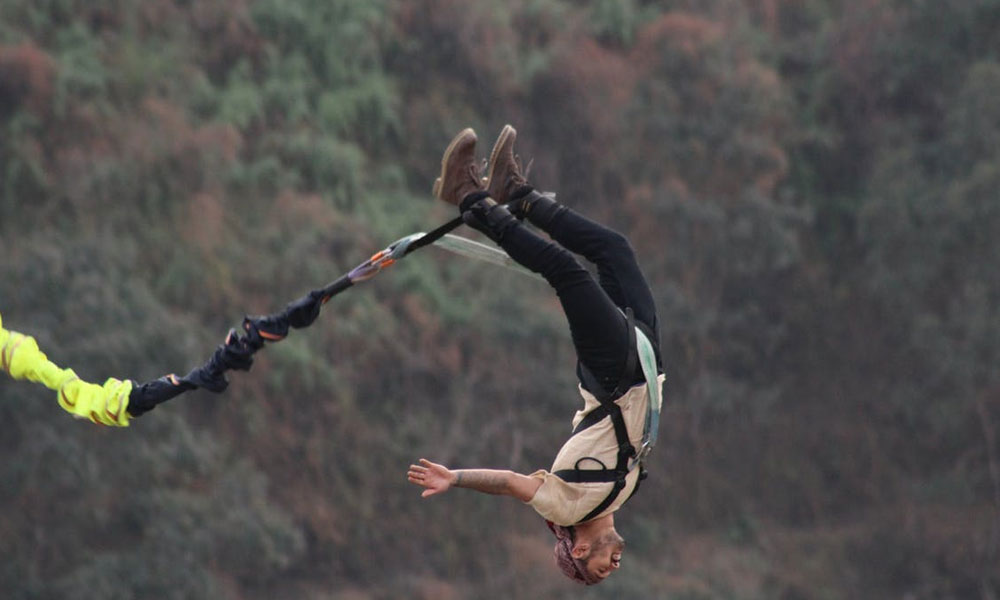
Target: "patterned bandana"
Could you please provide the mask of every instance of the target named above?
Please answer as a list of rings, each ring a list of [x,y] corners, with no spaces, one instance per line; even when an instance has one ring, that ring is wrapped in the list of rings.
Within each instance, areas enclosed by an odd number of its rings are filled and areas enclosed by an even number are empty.
[[[590,574],[584,561],[576,559],[572,556],[572,549],[574,544],[571,529],[546,521],[549,528],[557,538],[554,548],[555,561],[559,569],[568,577],[582,584],[589,585],[600,583],[600,579]]]

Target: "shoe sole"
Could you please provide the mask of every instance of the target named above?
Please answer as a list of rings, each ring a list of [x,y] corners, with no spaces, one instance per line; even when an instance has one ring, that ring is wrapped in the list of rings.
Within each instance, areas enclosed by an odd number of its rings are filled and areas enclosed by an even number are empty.
[[[494,174],[494,169],[500,154],[508,139],[512,137],[516,137],[516,129],[507,123],[503,128],[494,145],[489,158],[487,174],[484,180],[484,184],[487,188]]]
[[[443,201],[441,194],[444,178],[446,173],[447,165],[451,155],[458,144],[469,135],[476,139],[475,133],[472,128],[466,128],[454,137],[446,149],[442,157],[441,164],[441,173],[439,177],[435,179],[432,189],[433,195],[438,199]]]

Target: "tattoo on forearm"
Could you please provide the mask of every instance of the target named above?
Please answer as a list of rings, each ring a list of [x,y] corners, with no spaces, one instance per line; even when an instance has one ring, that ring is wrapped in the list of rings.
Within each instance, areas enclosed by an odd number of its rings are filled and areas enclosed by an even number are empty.
[[[508,479],[505,472],[482,469],[474,469],[470,470],[458,470],[455,486],[474,490],[490,494],[504,494],[508,492]]]

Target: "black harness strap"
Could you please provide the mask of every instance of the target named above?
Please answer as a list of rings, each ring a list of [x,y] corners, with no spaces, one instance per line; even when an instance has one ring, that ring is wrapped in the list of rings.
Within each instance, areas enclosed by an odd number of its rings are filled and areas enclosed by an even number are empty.
[[[626,486],[626,479],[629,473],[629,460],[636,456],[636,450],[630,440],[620,406],[614,402],[627,392],[632,386],[638,359],[634,317],[631,308],[627,308],[625,312],[629,336],[628,353],[623,370],[614,390],[608,392],[585,365],[580,364],[580,374],[585,386],[601,404],[584,417],[574,430],[573,436],[601,421],[606,417],[610,417],[614,428],[618,449],[616,465],[613,469],[609,469],[600,461],[591,457],[585,457],[578,460],[572,469],[557,470],[554,474],[569,483],[596,483],[613,482],[613,486],[607,497],[578,522],[584,522],[594,518],[610,506]],[[601,465],[601,469],[580,469],[580,463],[585,460],[592,460]],[[644,478],[645,471],[641,468],[640,479]],[[634,489],[629,498],[636,493]]]
[[[418,249],[428,245],[439,239],[448,233],[464,223],[463,218],[459,216],[427,233],[410,244],[403,255],[405,256]]]
[[[264,347],[266,342],[275,342],[284,339],[291,328],[303,328],[309,326],[318,316],[323,305],[334,296],[353,286],[355,281],[352,277],[355,272],[371,264],[376,257],[385,258],[390,247],[322,288],[313,290],[303,297],[288,304],[281,312],[260,316],[245,316],[243,323],[243,335],[231,330],[222,344],[204,365],[193,370],[184,377],[177,377],[173,374],[145,383],[134,383],[129,398],[128,411],[134,418],[151,410],[157,405],[171,399],[184,392],[199,388],[218,393],[226,389],[228,382],[224,374],[228,370],[250,370],[254,353]],[[459,216],[409,242],[400,255],[405,256],[436,241],[465,222]],[[397,242],[409,241],[412,235]],[[400,256],[388,256],[395,261]]]

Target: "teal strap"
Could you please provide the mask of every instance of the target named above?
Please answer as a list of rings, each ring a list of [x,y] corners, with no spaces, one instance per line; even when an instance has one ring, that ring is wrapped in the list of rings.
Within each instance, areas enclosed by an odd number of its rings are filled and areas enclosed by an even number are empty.
[[[644,427],[642,446],[639,450],[637,460],[641,460],[652,448],[655,444],[657,439],[659,420],[662,404],[662,395],[657,372],[655,352],[651,342],[640,329],[636,326],[636,338],[640,364],[646,381],[648,392],[648,401],[647,416]]]

